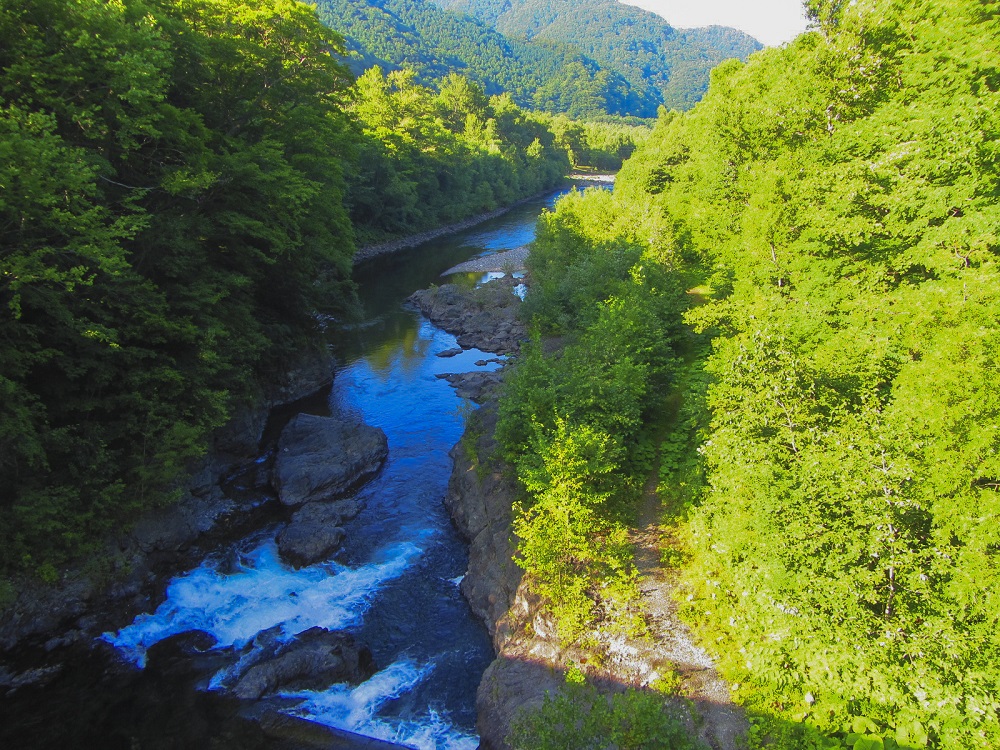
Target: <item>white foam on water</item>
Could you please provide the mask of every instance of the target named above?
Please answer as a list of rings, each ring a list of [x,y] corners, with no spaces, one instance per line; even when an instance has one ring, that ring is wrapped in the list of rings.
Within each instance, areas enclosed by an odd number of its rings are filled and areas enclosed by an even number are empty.
[[[105,633],[102,637],[138,666],[145,667],[147,648],[166,638],[187,631],[204,631],[216,638],[215,648],[241,647],[265,630],[280,626],[283,637],[288,638],[315,626],[337,631],[355,624],[367,609],[373,596],[382,585],[402,574],[423,551],[409,541],[393,544],[381,549],[374,561],[354,569],[330,563],[323,563],[295,570],[281,564],[274,541],[268,541],[242,557],[236,570],[228,573],[219,572],[219,562],[207,561],[192,571],[171,581],[166,591],[166,599],[154,613],[138,615],[132,624],[115,633]]]
[[[402,722],[394,727],[395,733],[392,737],[378,737],[420,750],[477,750],[480,744],[478,736],[465,733],[456,728],[435,712],[432,709],[423,721]]]
[[[466,575],[461,575],[451,579],[447,579],[449,583],[451,583],[458,588]]]
[[[288,710],[288,713],[329,726],[422,750],[476,750],[479,744],[478,737],[462,732],[433,710],[429,710],[426,716],[410,719],[378,717],[377,713],[384,704],[401,696],[419,685],[434,668],[433,664],[419,665],[407,658],[396,662],[356,687],[344,684],[335,685],[324,691],[305,691],[281,694],[287,698],[300,698],[303,702]]]
[[[477,287],[485,284],[491,281],[501,279],[505,277],[506,273],[501,271],[489,271],[483,273],[480,279],[477,283]]]
[[[528,288],[524,283],[520,283],[513,287],[512,292],[517,296],[523,301],[524,301],[527,294]]]

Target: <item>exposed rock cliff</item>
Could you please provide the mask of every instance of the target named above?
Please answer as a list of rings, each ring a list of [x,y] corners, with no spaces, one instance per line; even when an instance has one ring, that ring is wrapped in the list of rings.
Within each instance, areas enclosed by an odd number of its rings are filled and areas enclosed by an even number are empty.
[[[631,688],[649,688],[665,677],[677,681],[687,701],[675,700],[675,710],[684,718],[690,730],[716,750],[734,750],[747,725],[741,711],[731,703],[728,688],[715,671],[710,657],[692,641],[689,630],[679,621],[671,594],[672,576],[658,563],[662,534],[655,521],[655,509],[633,533],[641,579],[642,604],[648,627],[647,636],[628,638],[596,629],[590,633],[587,646],[561,642],[554,622],[512,559],[516,553],[512,508],[519,492],[508,467],[491,457],[494,449],[495,403],[489,403],[474,415],[462,441],[453,451],[454,467],[446,503],[458,528],[470,541],[470,563],[461,588],[477,615],[484,620],[493,639],[497,657],[484,674],[477,693],[478,726],[483,750],[509,750],[507,739],[512,725],[521,713],[541,705],[547,692],[555,695],[565,684],[565,676],[570,667],[583,671],[590,682],[604,692],[618,692]],[[649,493],[646,500],[655,501],[655,493]]]
[[[513,529],[512,505],[518,492],[515,480],[507,467],[493,457],[495,446],[493,435],[496,422],[496,405],[494,401],[482,407],[472,418],[462,441],[453,449],[454,467],[446,503],[459,530],[470,542],[470,561],[461,589],[476,614],[483,619],[493,639],[497,657],[484,674],[477,693],[478,727],[483,750],[501,750],[509,747],[505,740],[513,720],[522,711],[541,704],[546,693],[557,691],[564,681],[561,670],[566,661],[555,638],[555,629],[541,610],[537,599],[531,595],[521,570],[514,561],[516,545]]]

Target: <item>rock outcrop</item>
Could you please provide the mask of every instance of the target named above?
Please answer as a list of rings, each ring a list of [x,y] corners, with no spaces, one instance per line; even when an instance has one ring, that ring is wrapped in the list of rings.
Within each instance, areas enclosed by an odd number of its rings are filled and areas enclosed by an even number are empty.
[[[503,647],[508,635],[504,618],[513,603],[523,572],[513,560],[515,550],[511,506],[517,494],[514,479],[488,458],[496,447],[492,437],[496,424],[495,404],[483,407],[473,415],[463,440],[450,451],[454,464],[445,503],[458,530],[469,542],[469,566],[460,588],[475,613],[486,624],[498,652]]]
[[[632,688],[649,689],[664,677],[679,680],[687,700],[675,699],[673,709],[692,735],[696,734],[714,750],[735,750],[748,725],[740,709],[731,704],[728,688],[715,671],[710,657],[694,643],[686,626],[679,620],[672,596],[672,576],[659,562],[663,533],[657,524],[659,502],[652,487],[645,496],[641,523],[632,533],[637,566],[642,576],[640,589],[650,637],[638,638],[596,630],[589,634],[587,647],[561,641],[553,619],[512,559],[517,552],[511,508],[519,493],[509,469],[492,456],[495,450],[496,403],[487,403],[473,417],[460,444],[453,449],[454,466],[446,504],[459,531],[470,540],[469,566],[460,588],[474,611],[484,621],[492,637],[497,656],[483,675],[477,694],[478,726],[482,750],[509,750],[508,734],[520,715],[541,705],[547,693],[555,694],[563,688],[568,668],[583,669],[589,682],[606,694]]]
[[[472,290],[449,284],[419,291],[410,296],[407,301],[418,309],[436,325],[455,335],[460,346],[464,348],[475,348],[499,354],[516,354],[527,335],[525,324],[518,319],[518,311],[522,300],[513,293],[513,288],[521,281],[508,276],[490,282]]]
[[[272,481],[281,502],[289,506],[298,506],[310,501],[331,499],[341,496],[378,472],[388,455],[387,437],[380,429],[354,421],[303,414],[299,414],[288,423],[279,440]]]
[[[502,463],[492,457],[496,447],[493,435],[496,424],[496,403],[487,404],[474,415],[463,439],[452,451],[454,466],[445,502],[456,526],[470,544],[469,566],[460,588],[475,613],[486,625],[492,638],[497,657],[484,673],[477,694],[478,728],[482,750],[509,750],[506,738],[518,714],[541,704],[547,692],[556,693],[564,681],[559,666],[565,662],[557,642],[538,638],[535,629],[554,638],[554,630],[525,583],[522,570],[514,561],[516,542],[513,527],[512,505],[518,492],[514,479]]]

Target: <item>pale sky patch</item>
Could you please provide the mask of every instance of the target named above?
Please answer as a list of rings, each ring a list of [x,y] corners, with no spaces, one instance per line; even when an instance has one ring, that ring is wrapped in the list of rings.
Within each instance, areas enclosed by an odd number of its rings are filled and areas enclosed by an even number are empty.
[[[692,28],[713,25],[730,26],[746,32],[768,46],[776,46],[789,41],[806,29],[807,21],[801,0],[619,0],[627,4],[637,6],[656,13],[678,28]]]

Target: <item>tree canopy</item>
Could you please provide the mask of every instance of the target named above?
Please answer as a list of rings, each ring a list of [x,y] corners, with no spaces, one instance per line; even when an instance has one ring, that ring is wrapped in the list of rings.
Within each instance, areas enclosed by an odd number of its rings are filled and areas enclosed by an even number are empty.
[[[628,247],[686,288],[686,341],[670,399],[642,372],[603,380],[630,386],[640,407],[613,411],[651,426],[659,413],[673,425],[661,446],[660,489],[683,541],[681,608],[714,653],[752,717],[752,747],[987,748],[1000,744],[999,538],[997,369],[998,279],[1000,88],[995,51],[1000,40],[1000,14],[979,0],[898,3],[866,0],[856,3],[809,3],[817,27],[789,45],[717,67],[706,98],[686,115],[666,114],[621,172],[613,200],[597,195],[569,201],[544,221],[534,305],[540,324],[568,333],[591,322],[595,305],[637,310],[607,280]],[[550,411],[571,420],[589,385],[557,385],[542,399],[513,388],[506,406],[512,446],[527,445]],[[553,256],[547,236],[575,236],[572,253]],[[536,475],[529,465],[519,470],[529,493]],[[583,355],[604,361],[606,340]],[[539,377],[530,357],[520,378]],[[625,484],[613,482],[601,492],[619,493]],[[607,440],[631,433],[619,424]]]

